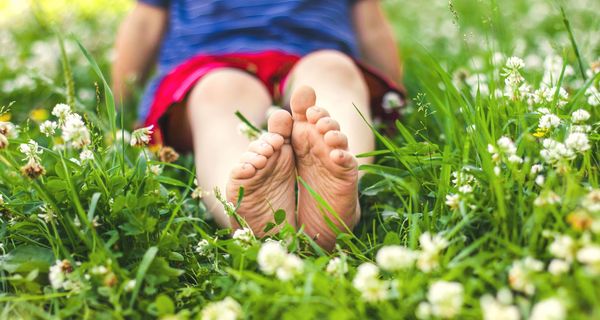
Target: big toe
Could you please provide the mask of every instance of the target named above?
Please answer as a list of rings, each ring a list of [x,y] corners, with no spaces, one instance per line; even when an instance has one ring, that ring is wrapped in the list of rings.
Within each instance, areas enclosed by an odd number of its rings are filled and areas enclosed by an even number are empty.
[[[268,132],[273,133],[280,135],[285,139],[289,139],[291,135],[292,131],[293,123],[292,116],[287,111],[283,110],[278,110],[271,115],[268,120]]]
[[[232,170],[230,176],[233,179],[248,179],[253,177],[256,173],[256,168],[252,165],[248,163],[242,162],[236,165]]]
[[[314,89],[308,86],[302,86],[295,90],[293,94],[290,102],[292,113],[294,120],[299,121],[307,121],[306,113],[309,108],[315,105],[316,101],[316,95]]]

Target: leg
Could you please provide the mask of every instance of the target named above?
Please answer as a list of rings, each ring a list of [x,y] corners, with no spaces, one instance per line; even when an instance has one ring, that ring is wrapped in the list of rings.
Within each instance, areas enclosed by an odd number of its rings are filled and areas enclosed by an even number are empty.
[[[325,109],[330,113],[332,118],[336,120],[348,138],[350,152],[355,155],[367,152],[374,151],[375,143],[373,134],[355,109],[354,104],[370,123],[371,122],[370,99],[367,86],[361,72],[352,59],[342,53],[331,50],[323,50],[308,55],[298,62],[290,74],[289,86],[286,91],[289,95],[288,103],[291,99],[291,93],[303,86],[309,86],[313,88],[316,94],[316,105]],[[372,163],[373,158],[358,158],[359,164]]]
[[[246,150],[248,143],[247,139],[237,133],[238,120],[234,113],[238,108],[250,121],[263,124],[266,110],[271,106],[271,99],[265,87],[257,80],[247,73],[233,69],[220,69],[212,72],[201,79],[194,88],[187,99],[187,108],[170,118],[169,132],[170,140],[177,141],[185,146],[192,146],[194,150],[198,182],[204,190],[211,191],[218,186],[224,194],[231,168],[236,164],[240,154]],[[229,217],[225,214],[222,206],[212,194],[204,198],[205,203],[220,227],[226,227],[230,226]],[[184,123],[189,123],[189,131],[184,129]],[[183,119],[178,123],[172,123],[178,119]]]
[[[374,139],[371,131],[354,108],[353,104],[357,106],[366,117],[370,120],[369,98],[365,82],[360,72],[352,60],[340,53],[329,51],[323,51],[309,55],[298,63],[292,73],[290,85],[293,96],[290,101],[294,119],[292,142],[296,156],[298,173],[332,208],[339,217],[341,221],[332,213],[321,210],[317,202],[304,187],[300,187],[299,192],[298,223],[304,226],[308,235],[315,238],[320,245],[331,250],[335,243],[335,234],[326,223],[325,214],[341,230],[347,232],[346,227],[352,229],[360,218],[360,208],[358,202],[358,163],[353,154],[372,151],[374,147]],[[347,136],[340,132],[340,127],[348,130]],[[361,163],[368,163],[372,159],[361,159]]]

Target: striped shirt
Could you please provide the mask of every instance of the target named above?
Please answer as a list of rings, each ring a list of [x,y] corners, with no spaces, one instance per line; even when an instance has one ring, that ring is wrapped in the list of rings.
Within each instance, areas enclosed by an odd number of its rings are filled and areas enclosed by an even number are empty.
[[[335,49],[357,58],[359,52],[351,18],[352,5],[356,0],[137,0],[146,4],[161,7],[169,10],[169,24],[160,48],[158,67],[158,75],[147,89],[142,102],[140,117],[145,117],[153,98],[156,88],[163,77],[180,64],[198,54],[214,55],[232,53],[247,53],[276,50],[299,55],[304,55],[320,49]]]

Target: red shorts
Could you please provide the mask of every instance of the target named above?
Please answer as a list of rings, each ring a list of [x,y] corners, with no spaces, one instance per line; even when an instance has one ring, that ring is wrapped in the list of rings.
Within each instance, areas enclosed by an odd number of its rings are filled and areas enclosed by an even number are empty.
[[[243,70],[253,75],[266,86],[275,104],[281,103],[281,99],[284,95],[285,82],[292,68],[301,58],[300,56],[277,51],[264,51],[266,52],[243,54],[211,55],[199,55],[183,63],[177,67],[162,80],[157,89],[149,112],[145,122],[145,126],[154,125],[153,144],[162,143],[164,133],[161,129],[169,108],[175,104],[183,102],[199,80],[210,72],[220,68],[233,68]],[[369,89],[371,102],[372,115],[375,120],[384,122],[393,121],[399,118],[399,108],[387,107],[384,97],[389,93],[395,93],[400,100],[399,106],[404,105],[405,93],[403,88],[395,85],[384,77],[360,62],[356,62],[363,74]]]

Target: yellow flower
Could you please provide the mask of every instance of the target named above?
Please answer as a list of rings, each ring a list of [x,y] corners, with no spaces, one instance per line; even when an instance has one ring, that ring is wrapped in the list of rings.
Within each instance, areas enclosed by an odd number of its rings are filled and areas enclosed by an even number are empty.
[[[30,118],[36,122],[40,123],[48,119],[49,115],[49,112],[45,109],[39,108],[35,108],[37,109],[33,109],[30,113]]]
[[[0,122],[9,122],[11,119],[11,114],[9,113],[5,113],[0,115]]]
[[[548,129],[542,128],[537,128],[535,133],[533,135],[538,138],[542,138],[542,137],[546,136],[546,135],[549,131]]]

